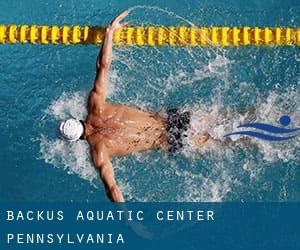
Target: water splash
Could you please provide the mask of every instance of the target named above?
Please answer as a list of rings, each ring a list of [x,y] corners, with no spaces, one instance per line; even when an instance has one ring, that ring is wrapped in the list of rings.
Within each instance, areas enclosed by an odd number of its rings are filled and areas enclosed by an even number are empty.
[[[244,176],[243,170],[249,173],[252,181],[259,180],[263,168],[267,162],[286,161],[299,161],[300,157],[297,151],[300,146],[300,140],[287,144],[274,144],[252,139],[249,143],[254,145],[260,150],[257,154],[250,146],[236,139],[236,144],[224,144],[223,134],[237,124],[250,118],[249,113],[243,114],[232,111],[227,114],[223,113],[223,105],[219,103],[211,105],[200,103],[192,107],[185,107],[184,109],[192,111],[192,121],[188,139],[183,154],[187,157],[179,161],[169,156],[165,153],[139,153],[128,157],[113,160],[117,178],[123,192],[128,200],[149,201],[164,201],[168,200],[187,201],[219,201],[227,199],[227,195],[231,193],[234,185],[242,185],[237,174],[232,172],[237,171]],[[98,178],[89,158],[89,149],[85,142],[70,144],[57,139],[52,140],[42,135],[40,141],[41,157],[46,162],[75,174],[92,183]],[[84,97],[80,97],[79,92],[71,95],[65,94],[60,98],[52,103],[46,112],[56,118],[63,118],[70,114],[78,114],[85,109]],[[265,118],[276,119],[276,115],[267,118],[260,114],[265,110],[266,105],[272,107],[271,113],[276,114],[282,106],[274,106],[279,95],[270,94],[266,102],[258,104],[255,115],[256,119]],[[155,178],[156,182],[162,179],[168,179],[168,183],[164,183],[164,191],[172,190],[175,183],[178,189],[174,196],[167,197],[160,191],[156,194],[153,189],[149,193],[147,182],[152,183]],[[199,149],[193,145],[192,140],[196,134],[207,132],[217,141],[210,141],[203,147]],[[246,155],[245,159],[240,161],[237,169],[236,163],[237,152],[241,148]],[[199,173],[199,166],[213,166],[207,173]],[[252,161],[251,157],[258,157],[259,154],[263,155],[260,162]],[[293,116],[298,115],[300,111],[298,107],[294,112]],[[295,101],[300,101],[300,95],[295,95]],[[147,181],[142,177],[147,175]],[[189,166],[189,170],[183,166]],[[164,162],[163,167],[160,162]]]
[[[67,171],[68,174],[75,174],[82,178],[91,182],[91,184],[94,184],[94,180],[98,177],[98,175],[91,163],[89,155],[89,149],[87,144],[83,142],[79,142],[71,144],[67,144],[67,143],[61,140],[49,140],[45,135],[41,135],[40,142],[40,150],[41,158],[47,163],[52,165],[56,167],[60,167]]]
[[[109,81],[109,101],[118,102],[155,112],[162,111],[168,107],[181,107],[192,112],[192,123],[183,153],[174,157],[162,152],[150,152],[134,154],[127,157],[113,159],[117,181],[127,200],[136,201],[196,201],[261,200],[269,199],[261,195],[272,186],[271,181],[264,176],[268,167],[286,162],[294,168],[300,161],[299,149],[300,143],[298,138],[292,143],[275,144],[254,139],[247,142],[240,141],[241,136],[234,136],[230,143],[225,142],[223,136],[242,123],[264,121],[275,123],[283,113],[288,113],[299,128],[300,120],[300,94],[297,88],[300,82],[280,82],[276,84],[273,72],[284,63],[284,57],[290,58],[290,52],[278,51],[281,56],[276,57],[276,62],[272,63],[273,58],[267,55],[263,56],[251,49],[247,52],[240,50],[174,48],[123,47],[114,49],[114,58]],[[40,136],[40,158],[52,165],[65,170],[93,183],[99,180],[89,158],[89,150],[86,142],[80,142],[70,146],[47,133]],[[88,89],[85,93],[73,92],[66,93],[52,102],[45,111],[45,121],[42,126],[52,128],[58,120],[71,116],[83,119],[86,114],[86,100]],[[208,131],[212,139],[203,148],[196,148],[191,140],[197,135]],[[257,76],[261,73],[267,79],[262,87],[250,77]],[[177,16],[169,13],[174,19],[186,21]],[[166,14],[164,10],[157,12]],[[261,63],[256,65],[256,60]]]

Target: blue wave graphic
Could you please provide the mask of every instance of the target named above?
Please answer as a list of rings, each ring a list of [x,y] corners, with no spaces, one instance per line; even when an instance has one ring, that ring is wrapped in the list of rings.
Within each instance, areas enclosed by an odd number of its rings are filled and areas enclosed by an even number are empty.
[[[223,137],[227,137],[233,135],[245,135],[250,136],[261,139],[271,141],[283,141],[295,138],[297,136],[295,135],[291,136],[283,137],[274,136],[261,133],[252,131],[241,131],[239,132],[235,132],[227,134]]]
[[[273,141],[283,141],[292,139],[296,137],[298,135],[282,136],[282,135],[286,134],[290,134],[295,132],[300,131],[300,128],[288,129],[289,128],[277,127],[269,124],[263,123],[250,123],[246,124],[243,124],[238,126],[237,128],[250,128],[257,129],[261,130],[262,132],[257,132],[253,131],[242,131],[229,133],[224,135],[224,137],[227,137],[233,135],[245,135],[257,138],[264,140]],[[288,115],[284,115],[280,117],[279,121],[282,126],[287,126],[291,124],[291,119]],[[274,134],[280,134],[281,136],[272,135],[268,134],[262,133],[263,132],[266,132]]]
[[[300,128],[290,129],[276,127],[268,124],[262,123],[251,123],[249,124],[244,124],[237,127],[238,128],[253,128],[262,130],[268,132],[278,134],[283,134],[290,133],[298,131],[300,131]]]

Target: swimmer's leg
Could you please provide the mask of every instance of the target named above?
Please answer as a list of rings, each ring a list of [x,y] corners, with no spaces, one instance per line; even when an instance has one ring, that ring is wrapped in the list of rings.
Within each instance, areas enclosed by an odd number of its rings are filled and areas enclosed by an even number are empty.
[[[245,146],[249,148],[254,145],[253,141],[251,141],[251,139],[247,137],[243,137],[236,141],[232,141],[232,140],[228,138],[229,139],[222,140],[214,138],[208,133],[203,133],[205,134],[197,135],[192,141],[195,147],[200,148],[204,146],[207,142],[211,142],[215,145],[223,146],[227,146],[236,147]]]
[[[196,147],[202,147],[209,141],[213,141],[217,140],[213,138],[208,131],[204,131],[202,132],[197,134],[193,136],[192,141],[193,145]],[[203,127],[207,127],[208,124],[215,124],[217,119],[216,118],[215,116],[211,115],[210,116],[206,116],[199,118],[195,118],[196,120],[196,124],[199,124],[196,126]]]
[[[205,146],[204,145],[211,137],[209,133],[205,133],[203,134],[198,135],[192,140],[194,145],[194,146],[199,147]]]
[[[238,147],[242,145],[246,146],[250,146],[254,144],[252,140],[248,137],[242,137],[238,140],[237,141],[233,141],[229,138],[223,139],[214,138],[209,132],[210,131],[203,131],[202,133],[195,135],[192,139],[192,143],[193,143],[195,147],[203,147],[207,142],[215,144],[213,145],[226,146],[234,146]],[[196,119],[199,127],[205,127],[210,124],[210,127],[214,127],[215,124],[218,124],[218,119],[220,115],[220,114],[216,113],[218,114],[211,114],[208,116],[201,117]],[[255,109],[249,109],[241,112],[240,113],[241,115],[246,116],[248,121],[255,121],[257,118],[256,114]],[[226,111],[221,114],[224,120],[227,120],[228,115]]]

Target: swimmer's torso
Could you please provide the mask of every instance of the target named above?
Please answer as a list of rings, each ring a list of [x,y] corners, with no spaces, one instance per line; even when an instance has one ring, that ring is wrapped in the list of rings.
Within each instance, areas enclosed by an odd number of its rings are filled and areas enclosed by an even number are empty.
[[[104,143],[110,156],[121,156],[136,152],[152,149],[164,147],[166,146],[166,138],[165,123],[163,119],[153,114],[122,105],[105,103],[101,105],[93,100],[94,98],[90,95],[89,105],[88,109],[89,113],[87,117],[86,122],[91,128],[92,126],[91,133],[86,137],[92,149],[97,143]]]

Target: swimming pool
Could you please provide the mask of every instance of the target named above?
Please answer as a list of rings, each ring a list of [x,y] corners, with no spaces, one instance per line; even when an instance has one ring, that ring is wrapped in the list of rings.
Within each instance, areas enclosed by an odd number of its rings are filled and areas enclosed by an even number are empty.
[[[0,45],[1,125],[1,176],[0,201],[106,201],[103,188],[90,162],[87,146],[83,141],[70,146],[56,139],[55,128],[58,120],[72,115],[81,118],[86,114],[85,101],[94,79],[96,58],[99,48],[92,46],[62,46]],[[252,47],[236,48],[180,48],[116,47],[110,78],[110,91],[109,100],[143,108],[152,111],[160,111],[172,106],[178,106],[191,110],[200,117],[210,114],[212,121],[208,125],[217,137],[233,129],[238,123],[255,119],[276,125],[281,115],[287,114],[292,117],[294,127],[300,126],[299,47],[257,48]],[[169,155],[159,152],[143,153],[113,160],[117,180],[127,200],[132,201],[300,201],[300,136],[291,141],[276,144],[253,139],[251,145],[238,144],[226,146],[208,146],[196,152],[191,148],[178,155]],[[192,23],[199,25],[256,26],[299,26],[300,1],[249,1],[163,1],[97,1],[89,0],[79,3],[75,1],[20,1],[13,0],[0,3],[0,23],[56,24],[105,25],[123,9],[133,8],[129,19],[130,25],[177,25],[188,25]],[[204,129],[202,124],[194,123],[196,130]]]

